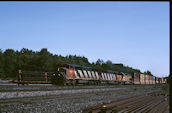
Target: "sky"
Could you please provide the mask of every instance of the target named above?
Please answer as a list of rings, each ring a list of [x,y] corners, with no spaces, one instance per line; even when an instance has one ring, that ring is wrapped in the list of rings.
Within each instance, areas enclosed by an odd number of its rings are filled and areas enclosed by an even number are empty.
[[[20,50],[23,48],[31,49],[35,51],[39,51],[43,48],[47,48],[50,53],[66,56],[70,54],[83,56],[87,57],[90,62],[96,62],[99,58],[105,61],[110,60],[114,63],[122,63],[126,66],[129,66],[138,69],[142,72],[150,70],[154,76],[161,77],[169,76],[169,12],[169,2],[12,2],[8,2],[0,2],[0,48],[4,51],[10,48],[16,50]]]

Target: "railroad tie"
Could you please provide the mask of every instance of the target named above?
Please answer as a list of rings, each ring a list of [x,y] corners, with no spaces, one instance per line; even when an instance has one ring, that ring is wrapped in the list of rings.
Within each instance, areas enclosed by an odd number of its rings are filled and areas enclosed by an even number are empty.
[[[108,103],[104,103],[103,105],[100,105],[92,107],[87,108],[84,113],[125,113],[123,112],[136,113],[134,112],[140,113],[144,112],[149,113],[161,113],[166,111],[169,110],[168,97],[167,93],[163,92],[152,92],[154,93],[149,93],[145,95],[138,96],[122,99]]]

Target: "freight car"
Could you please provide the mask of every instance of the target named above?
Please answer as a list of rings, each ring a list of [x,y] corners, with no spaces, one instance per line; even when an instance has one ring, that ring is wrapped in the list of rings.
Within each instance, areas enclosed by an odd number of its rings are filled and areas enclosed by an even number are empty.
[[[156,77],[151,75],[147,75],[143,74],[144,73],[138,74],[134,73],[133,82],[135,84],[155,84],[166,83],[165,79],[166,81],[166,79]]]
[[[69,64],[65,63],[66,64],[62,64],[58,65],[57,70],[57,72],[33,72],[23,71],[19,70],[19,74],[18,79],[16,82],[20,84],[31,83],[51,83],[61,85],[70,85],[83,84],[92,85],[111,84],[150,84],[165,83],[165,80],[162,81],[162,79],[157,77],[143,74],[136,73],[132,74],[127,73],[119,72],[108,70],[97,70],[93,69],[90,67],[81,66],[73,64]]]
[[[140,84],[146,84],[145,74],[144,76],[144,74],[140,74]]]
[[[133,79],[134,77],[133,82],[135,84],[140,84],[140,74],[138,73],[134,73]]]
[[[47,84],[52,82],[52,77],[53,73],[55,75],[53,72],[49,72],[35,71],[25,71],[19,70],[19,77],[18,75],[17,80],[13,81],[14,83],[23,84],[40,84],[42,83]]]

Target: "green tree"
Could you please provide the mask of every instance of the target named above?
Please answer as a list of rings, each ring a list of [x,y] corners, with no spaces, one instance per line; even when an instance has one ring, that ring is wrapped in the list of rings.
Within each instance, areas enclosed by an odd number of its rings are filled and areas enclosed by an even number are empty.
[[[143,73],[145,74],[152,75],[152,73],[148,70]]]
[[[72,55],[68,55],[65,57],[61,55],[52,54],[46,49],[48,48],[43,48],[39,51],[33,51],[26,48],[23,48],[19,51],[15,51],[12,49],[6,49],[5,52],[2,52],[1,48],[0,51],[0,77],[4,77],[13,78],[18,75],[18,69],[22,69],[24,70],[26,69],[38,71],[38,70],[47,71],[56,71],[57,66],[60,64],[64,63],[68,63],[75,64],[83,66],[87,66],[91,67],[96,70],[102,70],[106,71],[107,70],[111,70],[119,72],[132,73],[137,72],[135,73],[140,73],[142,72],[138,69],[135,69],[131,67],[127,66],[125,66],[122,64],[115,64],[111,62],[113,61],[107,60],[105,63],[103,60],[99,59],[94,63],[95,62],[90,63],[86,57],[82,56]],[[149,70],[143,73],[147,74],[152,75],[152,74]],[[30,68],[24,68],[28,66]]]
[[[3,69],[4,71],[5,77],[14,78],[16,76],[17,70],[16,71],[17,58],[14,50],[12,49],[8,49],[4,52],[3,56],[4,60],[4,65]]]
[[[104,64],[104,61],[100,59],[99,58],[96,62],[96,65],[100,65]]]
[[[2,77],[4,77],[4,73],[3,69],[4,63],[3,52],[0,48],[0,77],[4,78]]]

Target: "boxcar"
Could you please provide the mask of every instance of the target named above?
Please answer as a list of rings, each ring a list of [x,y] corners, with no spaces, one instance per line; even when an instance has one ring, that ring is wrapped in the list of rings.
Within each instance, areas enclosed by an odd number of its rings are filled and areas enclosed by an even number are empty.
[[[149,84],[149,75],[145,75],[145,83],[148,84]]]
[[[155,84],[155,81],[156,77],[154,75],[152,78],[152,83]]]
[[[140,82],[141,84],[145,84],[145,75],[144,74],[140,74]]]
[[[152,77],[153,76],[149,75],[149,84],[152,84]]]
[[[134,84],[140,84],[140,74],[136,73],[134,73]]]

